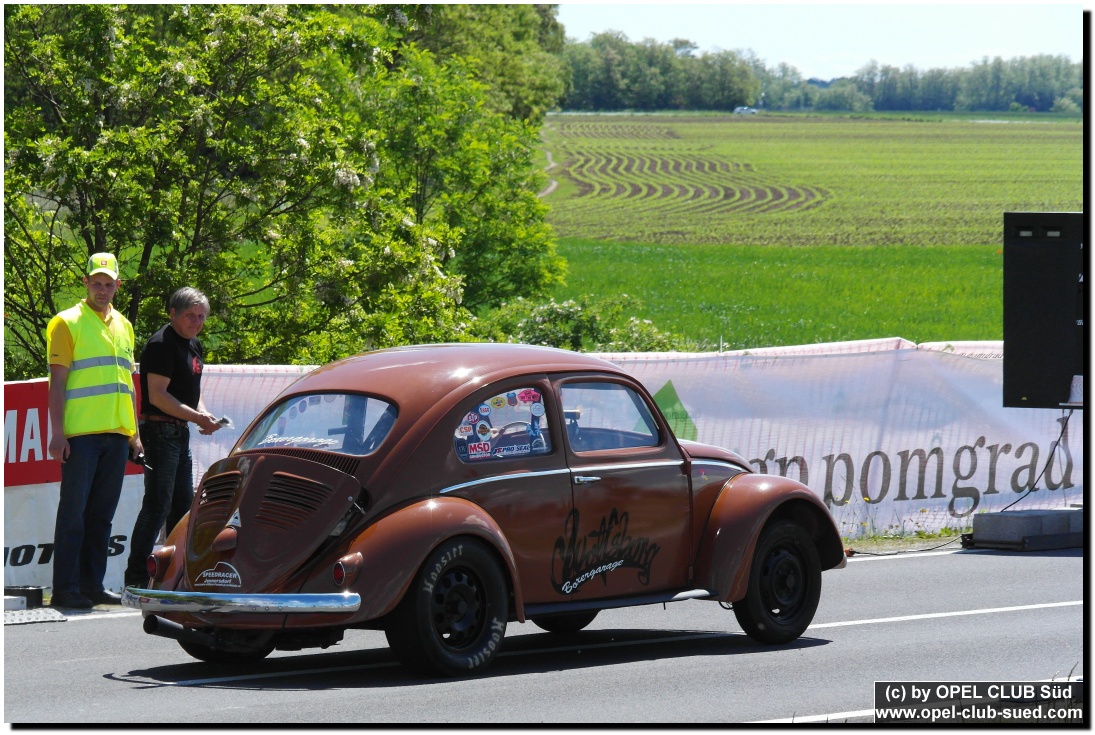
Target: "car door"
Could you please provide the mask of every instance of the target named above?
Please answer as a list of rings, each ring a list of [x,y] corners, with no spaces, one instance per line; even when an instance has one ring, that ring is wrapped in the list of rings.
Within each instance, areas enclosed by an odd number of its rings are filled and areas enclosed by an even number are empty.
[[[572,375],[552,381],[562,409],[563,434],[574,502],[553,548],[552,585],[567,599],[584,600],[642,595],[685,587],[689,577],[691,512],[685,464],[680,449],[642,391],[622,378],[596,375]]]
[[[452,431],[446,464],[440,470],[452,482],[440,491],[442,495],[465,498],[484,508],[498,524],[511,550],[519,574],[525,604],[554,603],[561,599],[551,584],[551,552],[559,530],[572,508],[572,491],[561,442],[557,410],[550,400],[551,388],[545,376],[526,376],[496,383],[473,394],[443,424],[447,433]]]

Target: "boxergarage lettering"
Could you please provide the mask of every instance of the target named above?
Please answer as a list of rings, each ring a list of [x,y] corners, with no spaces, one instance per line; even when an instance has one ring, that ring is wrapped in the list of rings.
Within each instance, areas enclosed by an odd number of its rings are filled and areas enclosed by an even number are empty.
[[[648,584],[652,563],[661,548],[644,537],[635,538],[628,535],[629,514],[613,508],[609,515],[602,517],[597,528],[580,537],[579,532],[580,521],[578,509],[571,509],[564,522],[564,534],[556,540],[552,555],[552,583],[555,589],[564,594],[572,594],[588,581],[599,575],[607,585],[606,573],[621,567],[638,569],[638,579],[644,585]]]

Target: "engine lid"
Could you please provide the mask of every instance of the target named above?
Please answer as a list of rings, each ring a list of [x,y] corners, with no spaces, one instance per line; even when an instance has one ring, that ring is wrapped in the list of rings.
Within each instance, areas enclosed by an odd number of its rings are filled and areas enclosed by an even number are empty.
[[[209,467],[192,505],[186,552],[186,580],[194,591],[251,593],[280,591],[277,586],[311,556],[353,504],[361,489],[357,479],[329,466],[292,456],[247,453],[222,460]]]

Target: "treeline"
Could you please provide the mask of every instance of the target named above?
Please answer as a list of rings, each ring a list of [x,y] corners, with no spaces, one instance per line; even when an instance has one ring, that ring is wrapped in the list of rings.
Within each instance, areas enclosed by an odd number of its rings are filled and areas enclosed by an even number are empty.
[[[732,110],[741,105],[773,110],[914,111],[994,111],[1079,112],[1083,106],[1082,64],[1061,56],[1042,55],[1012,59],[986,58],[965,68],[920,70],[910,65],[900,68],[871,61],[850,77],[831,80],[804,79],[796,68],[784,63],[768,66],[751,52],[718,51],[697,53],[697,45],[679,38],[664,44],[651,39],[633,43],[621,32],[610,31],[581,42],[567,41],[564,53],[570,72],[570,85],[560,107],[570,111]]]

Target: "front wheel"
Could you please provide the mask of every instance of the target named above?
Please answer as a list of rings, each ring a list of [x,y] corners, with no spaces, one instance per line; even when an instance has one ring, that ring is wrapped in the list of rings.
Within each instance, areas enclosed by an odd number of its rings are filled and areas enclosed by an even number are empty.
[[[489,665],[500,648],[508,617],[508,588],[505,576],[491,551],[480,542],[470,538],[456,538],[445,543],[433,551],[421,568],[385,631],[389,645],[402,664],[416,673],[452,676],[478,673]]]
[[[820,600],[821,574],[819,557],[816,547],[808,533],[800,526],[792,522],[780,522],[764,528],[755,549],[745,599],[734,603],[734,613],[743,630],[752,638],[762,643],[783,644],[798,638],[807,628],[812,620]]]

